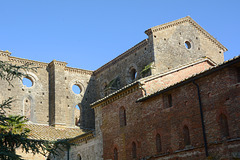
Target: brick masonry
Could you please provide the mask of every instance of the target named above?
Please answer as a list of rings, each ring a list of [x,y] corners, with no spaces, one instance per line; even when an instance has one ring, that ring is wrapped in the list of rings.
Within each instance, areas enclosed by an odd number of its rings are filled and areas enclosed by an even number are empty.
[[[73,160],[79,155],[86,159],[114,159],[114,148],[118,155],[118,159],[132,159],[132,143],[136,144],[136,159],[179,159],[204,158],[204,153],[198,104],[196,87],[190,83],[173,89],[163,94],[158,95],[141,102],[136,103],[137,99],[150,95],[192,76],[202,72],[223,62],[223,54],[227,49],[188,16],[181,19],[154,27],[145,31],[148,37],[111,61],[94,71],[67,67],[67,63],[54,60],[49,63],[40,62],[14,57],[8,51],[0,51],[0,59],[18,65],[29,63],[34,67],[38,67],[36,72],[28,71],[28,77],[33,83],[33,87],[27,87],[22,84],[21,79],[15,79],[11,82],[15,87],[10,87],[7,83],[1,80],[0,100],[13,96],[17,100],[13,102],[14,109],[9,110],[9,114],[18,114],[27,116],[32,124],[41,125],[50,125],[59,128],[67,128],[76,127],[76,118],[80,119],[79,124],[82,129],[94,129],[94,138],[89,140],[79,137],[78,145],[70,148],[70,156]],[[218,147],[219,155],[226,157],[236,152],[239,147],[238,140],[233,140],[239,138],[239,111],[235,104],[239,103],[238,84],[234,80],[236,74],[234,70],[228,68],[195,81],[200,85],[203,103],[207,137],[209,144],[209,152],[215,154]],[[228,117],[229,135],[228,139],[222,139],[219,132],[218,118],[221,113]],[[126,125],[119,126],[119,107],[124,108],[126,113]],[[191,145],[185,146],[182,133],[185,126],[189,131]],[[156,153],[155,137],[159,133],[161,141],[161,152]],[[81,88],[81,94],[73,93],[72,88],[73,84]],[[66,158],[67,151],[57,158],[62,159]],[[77,104],[81,110],[74,109]]]

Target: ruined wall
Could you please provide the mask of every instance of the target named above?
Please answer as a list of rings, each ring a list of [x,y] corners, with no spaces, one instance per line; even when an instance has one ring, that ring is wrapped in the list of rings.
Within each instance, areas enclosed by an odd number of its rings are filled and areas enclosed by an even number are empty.
[[[32,81],[32,86],[27,87],[23,84],[21,79],[13,79],[11,82],[13,87],[9,85],[6,81],[1,80],[0,89],[1,87],[0,95],[1,101],[6,99],[9,97],[13,97],[14,101],[12,104],[12,109],[8,111],[10,115],[11,114],[18,115],[18,114],[26,116],[30,121],[30,123],[43,124],[48,125],[52,125],[62,127],[75,127],[75,113],[74,115],[75,106],[78,105],[80,109],[80,114],[79,116],[83,123],[80,125],[94,128],[94,115],[93,110],[89,107],[89,103],[81,102],[84,100],[89,99],[89,101],[93,101],[94,95],[85,94],[89,93],[88,84],[92,84],[91,80],[92,71],[85,70],[67,67],[65,62],[60,62],[55,60],[50,63],[44,63],[10,56],[10,53],[1,51],[0,54],[0,59],[4,61],[8,61],[15,65],[23,65],[27,63],[31,64],[30,67],[37,67],[35,72],[31,70],[27,71],[28,77],[25,77]],[[72,89],[72,85],[77,85],[81,89],[81,93],[75,94]]]
[[[141,72],[144,68],[147,65],[152,62],[153,62],[153,54],[151,45],[147,39],[141,42],[130,49],[111,61],[104,65],[94,72],[97,88],[98,86],[98,93],[100,93],[97,98],[101,98],[113,92],[138,79],[142,78]],[[151,74],[150,72],[149,75]]]

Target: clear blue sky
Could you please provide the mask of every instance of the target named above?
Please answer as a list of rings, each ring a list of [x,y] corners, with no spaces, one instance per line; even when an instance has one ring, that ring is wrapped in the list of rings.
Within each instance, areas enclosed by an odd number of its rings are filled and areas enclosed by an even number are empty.
[[[144,33],[148,28],[178,19],[189,15],[201,26],[225,46],[230,50],[225,53],[225,61],[240,54],[240,0],[144,0],[48,0],[0,0],[0,5],[1,11],[0,18],[1,22],[0,29],[0,50],[8,50],[12,52],[12,56],[35,60],[45,62],[50,62],[54,59],[67,62],[68,66],[90,70],[94,70],[111,60],[147,37]]]

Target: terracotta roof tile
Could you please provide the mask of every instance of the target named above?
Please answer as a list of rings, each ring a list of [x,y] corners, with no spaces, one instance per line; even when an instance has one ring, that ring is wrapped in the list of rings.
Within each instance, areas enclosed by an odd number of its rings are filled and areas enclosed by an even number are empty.
[[[72,128],[58,129],[52,126],[39,125],[35,124],[26,124],[26,126],[25,127],[30,129],[31,130],[29,134],[29,138],[31,139],[42,140],[54,141],[62,139],[68,139],[73,138],[80,135],[85,134],[86,132],[79,128]]]

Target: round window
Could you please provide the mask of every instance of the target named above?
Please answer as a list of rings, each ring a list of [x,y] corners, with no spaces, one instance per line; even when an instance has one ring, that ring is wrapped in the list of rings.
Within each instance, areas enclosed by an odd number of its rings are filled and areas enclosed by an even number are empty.
[[[29,77],[24,77],[22,80],[23,85],[27,87],[32,87],[33,86],[33,82],[31,78]]]
[[[192,48],[191,47],[191,43],[189,41],[185,41],[185,47],[188,49]]]
[[[80,94],[81,93],[81,89],[80,86],[79,86],[75,84],[75,85],[72,86],[72,91],[76,94]]]

